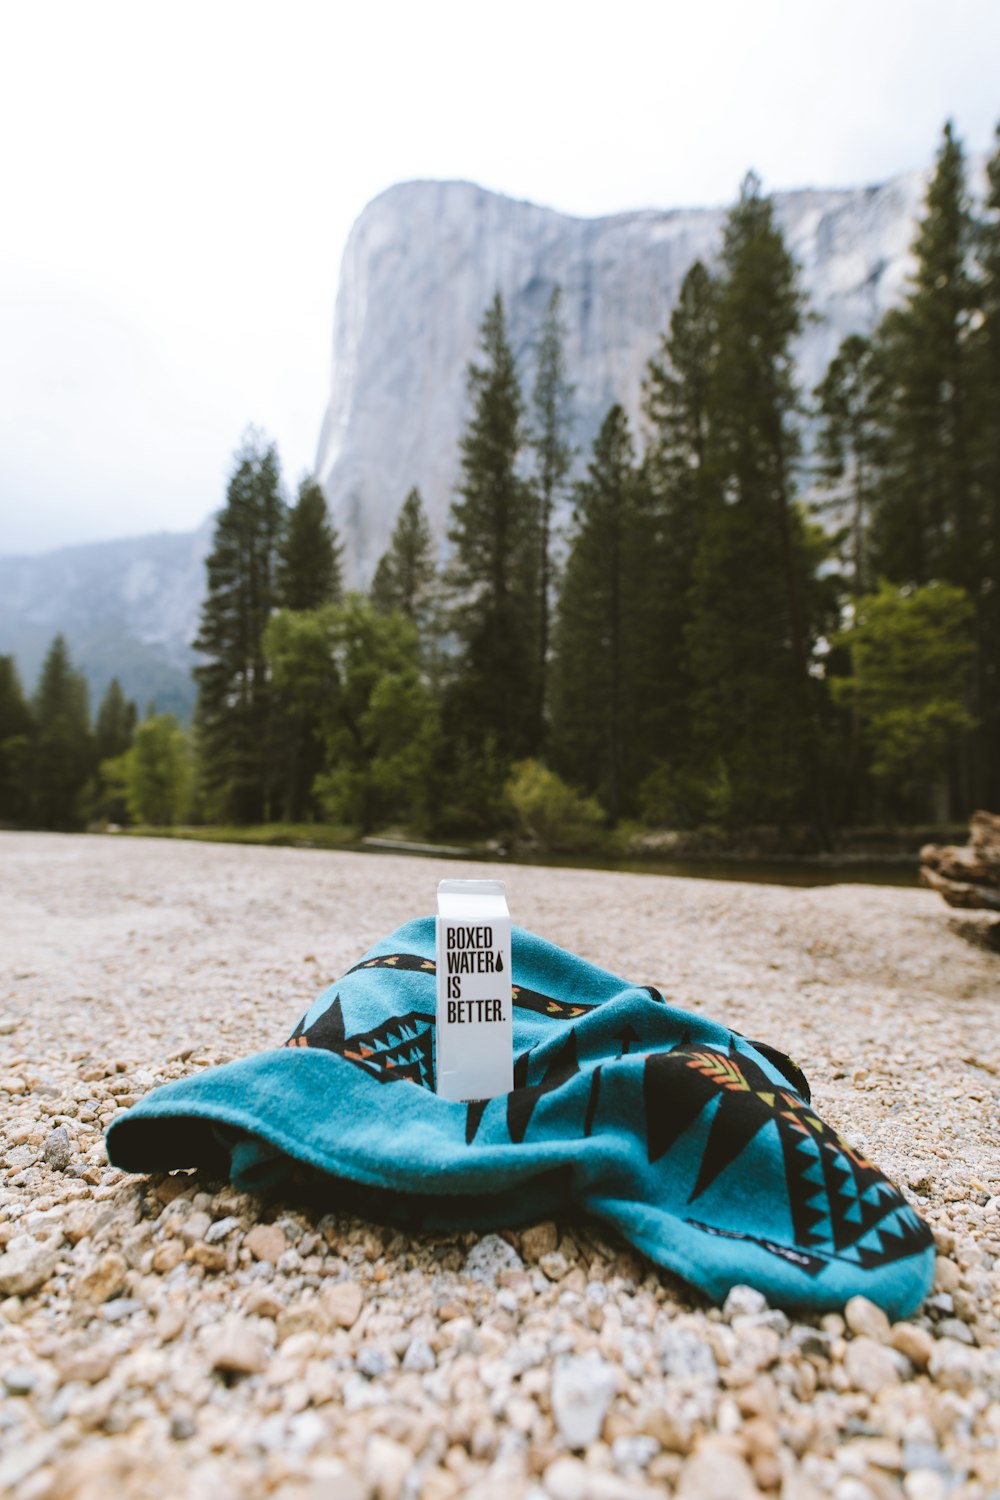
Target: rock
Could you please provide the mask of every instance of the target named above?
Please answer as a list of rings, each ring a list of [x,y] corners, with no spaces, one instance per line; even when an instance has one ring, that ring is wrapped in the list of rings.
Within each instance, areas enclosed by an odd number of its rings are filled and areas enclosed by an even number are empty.
[[[848,1300],[844,1309],[845,1322],[853,1334],[869,1338],[879,1342],[885,1342],[889,1337],[891,1324],[884,1311],[864,1296],[855,1296]]]
[[[612,1457],[615,1464],[622,1468],[632,1468],[645,1469],[662,1447],[657,1439],[647,1434],[634,1434],[616,1438],[612,1444]]]
[[[851,1387],[874,1397],[883,1387],[898,1384],[899,1374],[891,1349],[866,1335],[854,1339],[847,1347],[844,1358],[844,1367]]]
[[[64,1236],[72,1244],[76,1244],[90,1233],[96,1217],[95,1207],[87,1202],[78,1202],[71,1205],[63,1220],[61,1225]]]
[[[244,1237],[244,1245],[250,1252],[254,1259],[276,1265],[287,1248],[287,1241],[283,1231],[275,1224],[257,1224]]]
[[[976,1340],[970,1327],[958,1317],[943,1318],[936,1326],[935,1332],[937,1339],[948,1338],[970,1346],[975,1346]]]
[[[211,1223],[204,1235],[205,1242],[210,1245],[218,1244],[226,1238],[236,1229],[240,1227],[241,1220],[235,1216],[226,1216]]]
[[[105,1379],[113,1367],[115,1355],[109,1348],[90,1348],[65,1357],[58,1363],[58,1372],[63,1383],[82,1382],[88,1384],[95,1384]]]
[[[171,1415],[169,1429],[170,1437],[175,1441],[186,1441],[197,1433],[197,1425],[192,1415],[187,1412],[176,1412]]]
[[[740,1457],[720,1447],[708,1444],[687,1459],[681,1468],[675,1493],[677,1500],[759,1500],[760,1494],[751,1469]]]
[[[258,1287],[251,1288],[243,1303],[243,1312],[247,1315],[253,1315],[275,1320],[285,1311],[285,1305],[279,1297],[268,1287]]]
[[[171,1239],[163,1242],[157,1246],[152,1255],[151,1265],[154,1272],[165,1275],[174,1269],[184,1257],[183,1245],[177,1239]]]
[[[365,589],[390,536],[398,507],[400,476],[419,486],[435,538],[444,536],[454,484],[454,461],[465,420],[463,362],[477,345],[479,319],[501,282],[512,348],[527,349],[537,336],[539,295],[559,283],[575,389],[576,445],[588,452],[611,398],[624,402],[631,426],[639,428],[642,373],[678,297],[682,278],[696,257],[710,264],[718,253],[725,214],[723,208],[615,214],[599,218],[574,218],[505,197],[467,182],[405,182],[380,194],[361,213],[344,248],[334,331],[333,383],[317,454],[316,471],[345,547],[345,585]],[[776,217],[802,266],[803,286],[819,317],[802,338],[801,382],[809,389],[821,378],[830,355],[826,330],[871,328],[903,282],[917,199],[907,178],[895,178],[872,193],[859,190],[774,194]],[[420,306],[427,318],[409,328],[398,309]],[[48,603],[56,583],[39,597]]]
[[[938,1339],[928,1366],[929,1373],[937,1384],[959,1392],[965,1392],[975,1388],[982,1378],[983,1368],[982,1352],[950,1338]]]
[[[127,1272],[127,1265],[122,1255],[117,1250],[107,1250],[77,1282],[77,1293],[82,1299],[94,1304],[101,1304],[120,1294],[124,1290]]]
[[[946,1500],[950,1486],[942,1474],[933,1470],[918,1469],[905,1474],[903,1481],[903,1490],[907,1500]]]
[[[46,1163],[52,1170],[62,1172],[68,1167],[72,1159],[72,1150],[68,1131],[65,1126],[59,1126],[46,1137],[43,1147],[43,1156]]]
[[[890,1337],[891,1345],[906,1357],[917,1370],[926,1370],[935,1346],[935,1341],[932,1335],[925,1330],[907,1322],[902,1322],[893,1326]]]
[[[213,1369],[220,1372],[241,1375],[251,1375],[259,1373],[265,1369],[269,1360],[269,1349],[257,1329],[241,1317],[231,1317],[224,1320],[217,1333],[211,1340],[210,1351]]]
[[[359,1352],[355,1361],[356,1369],[369,1380],[378,1380],[387,1374],[393,1365],[384,1350],[374,1345],[364,1345]]]
[[[714,1355],[708,1342],[692,1329],[682,1325],[668,1327],[661,1340],[659,1352],[664,1373],[678,1380],[689,1381],[708,1381],[715,1383],[718,1379],[718,1370]]]
[[[539,1262],[543,1256],[556,1250],[558,1243],[558,1232],[556,1224],[552,1221],[543,1221],[524,1230],[521,1235],[521,1253],[524,1261],[530,1264]]]
[[[935,1266],[934,1291],[954,1294],[958,1290],[961,1283],[961,1270],[953,1260],[939,1254],[936,1258]]]
[[[544,1494],[555,1500],[662,1500],[663,1490],[643,1484],[636,1484],[606,1470],[594,1467],[576,1458],[564,1456],[553,1461],[546,1469],[543,1476]],[[537,1491],[529,1491],[528,1495],[534,1500]]]
[[[497,1234],[487,1234],[480,1239],[468,1253],[462,1268],[462,1275],[496,1288],[499,1273],[503,1270],[523,1270],[523,1260],[507,1241]]]
[[[392,1439],[381,1434],[374,1434],[368,1441],[365,1457],[365,1475],[374,1500],[399,1500],[408,1475],[415,1464],[415,1460],[409,1449]]]
[[[569,1448],[582,1449],[599,1439],[607,1411],[619,1387],[619,1372],[592,1350],[582,1356],[561,1356],[556,1361],[552,1379],[551,1398],[553,1416],[561,1439]]]
[[[123,1297],[117,1297],[101,1306],[100,1315],[108,1323],[115,1323],[120,1322],[143,1309],[143,1303],[136,1299]]]
[[[177,1232],[186,1245],[191,1246],[205,1239],[212,1222],[209,1213],[202,1211],[195,1211],[180,1220]]]
[[[738,1316],[752,1316],[761,1314],[768,1309],[768,1303],[763,1294],[753,1287],[739,1284],[732,1287],[727,1296],[722,1310],[724,1318],[729,1321]]]
[[[429,1344],[424,1338],[414,1337],[407,1347],[402,1363],[403,1371],[422,1373],[432,1371],[436,1366],[436,1358]]]
[[[3,1385],[7,1394],[14,1397],[28,1396],[34,1389],[37,1383],[37,1374],[33,1369],[23,1366],[15,1366],[6,1370],[3,1375]]]
[[[360,1286],[354,1281],[347,1280],[325,1287],[321,1295],[322,1305],[335,1326],[350,1329],[357,1321],[363,1307],[363,1295]]]
[[[545,1253],[539,1260],[539,1266],[543,1273],[549,1281],[556,1282],[560,1281],[567,1276],[570,1270],[570,1266],[566,1256],[560,1251],[557,1250]]]
[[[58,1260],[58,1252],[48,1244],[32,1240],[19,1240],[0,1257],[0,1296],[26,1296],[39,1289],[54,1273]]]
[[[914,1470],[932,1470],[942,1475],[950,1482],[954,1477],[946,1456],[933,1443],[912,1441],[904,1442],[902,1454],[902,1468],[907,1472]]]

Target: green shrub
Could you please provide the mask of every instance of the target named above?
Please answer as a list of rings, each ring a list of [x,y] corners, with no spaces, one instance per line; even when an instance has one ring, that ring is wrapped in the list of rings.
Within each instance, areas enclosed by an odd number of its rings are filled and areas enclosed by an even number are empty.
[[[544,850],[569,851],[589,849],[601,841],[604,816],[597,799],[583,797],[538,760],[524,760],[513,765],[504,791],[515,814],[519,834]]]

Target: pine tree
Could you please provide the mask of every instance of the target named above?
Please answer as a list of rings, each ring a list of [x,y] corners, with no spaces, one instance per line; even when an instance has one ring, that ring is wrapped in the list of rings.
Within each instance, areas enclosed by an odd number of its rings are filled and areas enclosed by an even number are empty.
[[[94,730],[94,742],[95,756],[98,762],[123,754],[130,748],[137,720],[137,709],[135,703],[125,698],[119,680],[115,676],[106,690],[99,707]]]
[[[464,741],[478,756],[491,738],[501,764],[534,752],[537,729],[537,627],[538,525],[533,491],[517,474],[523,439],[523,405],[513,356],[508,342],[502,301],[499,292],[485,315],[481,331],[482,363],[468,367],[468,392],[472,411],[460,444],[462,473],[447,535],[454,549],[445,579],[452,599],[449,624],[461,651],[445,704],[446,727],[453,744]]]
[[[711,381],[706,465],[708,500],[695,564],[689,644],[695,680],[693,742],[715,783],[724,785],[729,817],[734,821],[783,820],[795,812],[822,820],[818,744],[810,669],[814,631],[812,583],[817,562],[795,501],[793,467],[799,446],[792,346],[802,324],[803,302],[795,268],[757,179],[749,176],[726,225],[716,307],[718,350]]]
[[[342,546],[331,522],[323,490],[312,479],[305,478],[300,482],[297,500],[288,513],[285,528],[278,547],[277,588],[282,606],[296,610],[316,609],[326,603],[338,601],[342,595]]]
[[[969,331],[976,298],[969,263],[973,225],[962,147],[947,124],[912,251],[916,262],[906,302],[885,317],[879,331],[880,357],[887,386],[885,397],[885,452],[873,525],[876,570],[894,581],[921,584],[940,578],[975,591],[982,540],[976,521],[972,484]]]
[[[311,611],[342,599],[342,547],[331,521],[323,491],[317,483],[305,477],[300,483],[297,501],[290,509],[278,547],[277,592],[281,605],[295,611]],[[272,692],[275,807],[287,821],[297,823],[313,816],[318,811],[310,790],[324,763],[317,705],[291,704],[280,689]]]
[[[854,333],[843,340],[815,394],[820,418],[817,451],[820,462],[818,481],[831,497],[826,507],[848,516],[837,538],[845,549],[850,591],[855,597],[865,592],[870,582],[868,547],[872,499],[884,446],[881,439],[882,395],[877,353],[870,339]]]
[[[433,611],[436,575],[432,537],[419,491],[415,486],[407,496],[401,508],[387,549],[380,559],[373,578],[370,594],[372,605],[383,615],[398,610],[417,627],[422,637],[427,632]]]
[[[45,828],[68,829],[78,827],[83,820],[82,796],[93,767],[93,748],[90,730],[87,684],[82,675],[73,668],[64,637],[60,633],[54,639],[46,656],[32,704],[33,715],[36,727],[32,766],[32,818]]]
[[[122,758],[126,756],[131,746],[138,718],[136,704],[125,697],[116,676],[106,690],[97,714],[94,735],[94,756],[97,769],[93,814],[118,824],[127,822],[128,806],[124,787]]]
[[[686,274],[657,356],[650,361],[645,378],[643,407],[649,428],[638,499],[643,511],[645,563],[632,585],[646,622],[636,645],[636,672],[642,722],[640,734],[650,766],[662,761],[678,769],[691,755],[690,701],[694,690],[687,643],[694,567],[707,503],[707,457],[712,383],[717,355],[716,286],[703,264],[697,260]]]
[[[635,708],[632,690],[632,663],[636,634],[632,609],[636,536],[634,449],[624,410],[617,404],[610,409],[595,441],[586,479],[575,491],[574,531],[563,577],[557,612],[555,669],[553,681],[553,748],[558,765],[573,782],[598,794],[613,822],[626,810],[634,788]]]
[[[538,747],[544,742],[548,712],[548,666],[553,575],[551,550],[553,514],[564,493],[574,454],[569,438],[572,421],[570,405],[573,389],[566,379],[564,347],[565,331],[560,314],[561,291],[557,285],[552,292],[542,326],[532,398],[533,418],[529,442],[535,457],[534,480],[538,504],[538,656],[534,738]]]
[[[285,514],[276,449],[250,431],[238,452],[224,507],[217,519],[212,551],[207,561],[208,585],[195,647],[206,660],[194,670],[199,689],[196,721],[204,789],[213,813],[242,822],[258,822],[271,815],[277,799],[271,686],[262,643],[266,623],[278,602],[277,559]]]
[[[31,748],[34,726],[30,709],[24,695],[13,656],[0,656],[0,825],[19,825],[29,820]]]

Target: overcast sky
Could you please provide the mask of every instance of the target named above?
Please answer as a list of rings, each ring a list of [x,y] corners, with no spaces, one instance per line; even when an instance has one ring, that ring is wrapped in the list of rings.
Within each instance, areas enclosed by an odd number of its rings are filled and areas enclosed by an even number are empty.
[[[290,486],[312,465],[329,383],[333,309],[340,256],[351,224],[370,198],[400,179],[459,177],[577,214],[730,202],[748,166],[772,189],[867,184],[930,162],[949,115],[971,152],[989,150],[1000,111],[1000,3],[988,0],[740,0],[654,0],[421,3],[171,0],[171,4],[7,2],[0,14],[0,554],[197,524],[222,503],[232,452],[250,421],[275,437]]]

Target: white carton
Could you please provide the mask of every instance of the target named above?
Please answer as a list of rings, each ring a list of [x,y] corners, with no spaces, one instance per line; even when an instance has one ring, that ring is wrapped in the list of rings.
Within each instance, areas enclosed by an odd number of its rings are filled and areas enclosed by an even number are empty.
[[[511,921],[503,882],[495,880],[447,880],[439,882],[436,927],[437,982],[437,1093],[451,1101],[482,1100],[513,1090],[513,1054],[511,980]]]

